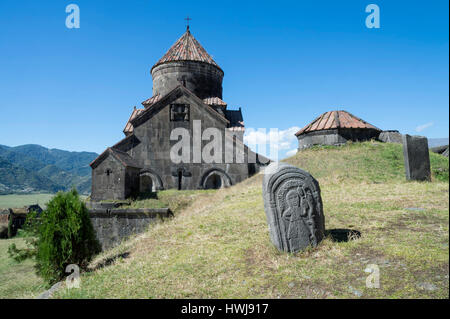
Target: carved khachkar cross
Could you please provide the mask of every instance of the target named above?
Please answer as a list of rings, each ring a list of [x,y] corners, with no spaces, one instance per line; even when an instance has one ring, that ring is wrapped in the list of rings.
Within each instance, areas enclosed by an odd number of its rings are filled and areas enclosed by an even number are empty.
[[[269,227],[270,236],[273,243],[279,250],[289,252],[296,252],[304,249],[310,245],[314,247],[323,239],[325,231],[323,210],[319,184],[309,173],[294,166],[283,163],[274,162],[267,167],[264,172],[263,187],[264,206]]]

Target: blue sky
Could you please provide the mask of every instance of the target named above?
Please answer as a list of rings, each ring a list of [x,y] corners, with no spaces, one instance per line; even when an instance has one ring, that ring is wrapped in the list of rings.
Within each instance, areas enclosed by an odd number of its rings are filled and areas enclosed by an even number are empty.
[[[224,99],[231,108],[242,107],[246,126],[254,128],[277,128],[285,131],[304,126],[326,110],[344,109],[383,129],[396,129],[403,133],[424,135],[433,138],[449,136],[448,1],[275,1],[110,1],[74,0],[43,1],[1,0],[0,8],[0,143],[12,146],[31,143],[68,150],[100,152],[123,138],[122,130],[133,108],[152,95],[151,67],[184,32],[186,15],[192,16],[191,31],[224,71]],[[72,2],[80,7],[80,29],[68,29],[65,25],[66,15],[65,8]],[[365,7],[371,3],[379,5],[381,28],[367,29]],[[291,148],[295,148],[295,138],[288,138]]]

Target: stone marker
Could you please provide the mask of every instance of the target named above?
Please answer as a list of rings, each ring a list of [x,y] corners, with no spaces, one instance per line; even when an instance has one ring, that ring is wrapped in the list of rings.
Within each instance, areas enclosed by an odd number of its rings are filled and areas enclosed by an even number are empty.
[[[304,249],[310,245],[314,247],[324,238],[325,226],[319,183],[307,172],[291,165],[283,163],[275,162],[267,167],[264,172],[263,187],[263,194],[265,210],[271,239],[273,244],[281,251],[290,252],[296,252]]]
[[[400,131],[394,130],[385,130],[380,133],[378,137],[379,140],[386,143],[397,143],[401,144],[402,142],[402,134],[398,132]]]
[[[403,149],[406,177],[407,180],[431,181],[431,175],[429,155],[428,142],[426,137],[418,136],[412,136],[405,134],[403,137]]]

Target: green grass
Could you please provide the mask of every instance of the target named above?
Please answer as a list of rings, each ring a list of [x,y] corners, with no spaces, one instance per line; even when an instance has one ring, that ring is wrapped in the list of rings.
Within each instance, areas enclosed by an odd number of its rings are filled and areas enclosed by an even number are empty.
[[[317,146],[311,149],[301,152],[286,160],[292,164],[301,167],[310,172],[318,179],[325,177],[324,181],[335,183],[340,181],[353,182],[365,182],[382,183],[396,181],[404,181],[405,177],[405,172],[402,145],[393,143],[365,142],[363,143],[348,143],[342,147],[324,146]],[[430,151],[430,161],[433,181],[439,181],[448,182],[449,178],[449,163],[448,158]]]
[[[55,194],[25,194],[21,195],[15,194],[9,195],[0,195],[0,209],[5,208],[17,208],[22,207],[27,205],[38,204],[43,208],[45,208],[47,203]]]
[[[286,161],[307,170],[317,178],[321,186],[327,230],[345,228],[361,231],[361,238],[346,242],[335,242],[329,236],[315,249],[296,254],[282,254],[274,248],[269,239],[261,192],[262,175],[258,175],[230,188],[217,191],[179,191],[170,190],[158,192],[158,198],[141,198],[129,203],[133,207],[171,207],[176,217],[156,224],[146,233],[135,236],[118,247],[100,254],[91,264],[92,271],[82,274],[81,289],[62,290],[55,298],[358,298],[351,289],[362,292],[362,298],[448,298],[449,281],[448,277],[449,205],[448,159],[436,154],[430,154],[433,176],[433,183],[405,182],[401,145],[366,142],[349,144],[342,147],[319,147],[299,153]],[[0,298],[34,297],[46,288],[40,279],[35,276],[31,260],[23,264],[15,264],[6,253],[11,240],[0,240]],[[380,271],[380,289],[371,289],[364,287],[367,275],[364,271],[368,264],[378,264]],[[432,286],[432,290],[422,289],[424,285]],[[12,239],[22,244],[23,239]]]
[[[177,212],[184,208],[188,206],[195,200],[201,200],[209,194],[212,194],[216,192],[216,190],[182,190],[180,191],[172,189],[170,190],[165,190],[154,193],[149,196],[143,196],[131,201],[129,205],[124,205],[123,208],[128,208],[126,207],[135,208],[170,208],[173,212]]]
[[[0,209],[11,208],[20,208],[28,205],[37,204],[42,208],[45,209],[48,202],[55,194],[11,194],[9,195],[0,195]],[[85,199],[88,197],[84,195],[80,195],[80,198]]]
[[[32,260],[28,260],[22,263],[16,263],[15,261],[8,257],[7,251],[10,244],[15,243],[19,248],[24,246],[24,238],[15,238],[13,239],[0,239],[0,298],[34,298],[46,289],[46,287],[42,279],[35,275],[33,266],[34,264]]]
[[[405,181],[400,145],[367,142],[350,144],[343,147],[324,147],[304,151],[286,160],[305,169],[317,178],[321,186],[327,230],[345,228],[361,231],[361,237],[347,242],[336,242],[329,236],[316,248],[296,254],[279,253],[272,245],[269,238],[261,191],[262,175],[258,175],[230,188],[212,192],[191,191],[191,196],[200,196],[186,204],[175,218],[154,225],[147,233],[136,236],[113,250],[102,253],[92,264],[93,271],[82,274],[81,289],[61,290],[55,297],[60,298],[357,298],[354,289],[362,293],[362,298],[449,298],[449,249],[449,206],[448,159],[430,156],[433,169],[433,183]],[[368,274],[364,271],[368,264],[379,265],[381,287],[377,289],[366,288],[365,281]],[[174,191],[166,191],[167,199],[183,195]],[[106,260],[114,261],[107,266],[99,268]],[[147,205],[143,200],[134,205]],[[429,285],[432,290],[422,289]]]

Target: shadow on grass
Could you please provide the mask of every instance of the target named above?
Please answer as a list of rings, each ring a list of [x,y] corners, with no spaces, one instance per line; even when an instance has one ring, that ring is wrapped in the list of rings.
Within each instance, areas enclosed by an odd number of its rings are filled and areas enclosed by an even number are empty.
[[[333,242],[348,242],[348,241],[357,239],[361,236],[361,232],[357,230],[347,229],[331,229],[325,231],[325,235],[330,237],[331,238]]]
[[[91,272],[106,267],[110,265],[115,261],[120,258],[128,258],[130,254],[130,252],[124,252],[111,257],[105,259],[100,262],[93,268],[88,269],[88,272]]]
[[[154,199],[158,199],[157,192],[144,192],[146,193],[141,193],[134,199],[139,200]]]

